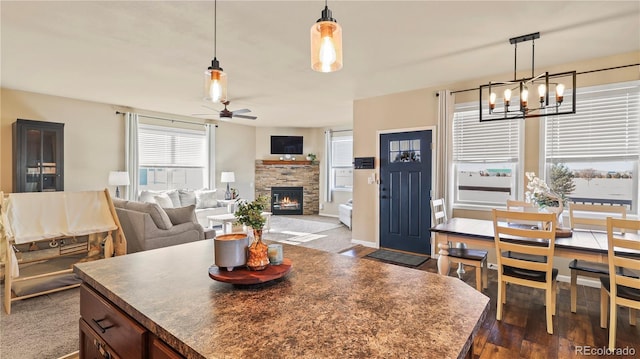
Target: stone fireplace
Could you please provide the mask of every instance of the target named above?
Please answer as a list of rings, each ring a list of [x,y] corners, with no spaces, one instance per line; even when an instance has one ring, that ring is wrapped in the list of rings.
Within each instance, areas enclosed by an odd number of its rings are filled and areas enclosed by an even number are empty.
[[[294,214],[292,210],[296,205],[291,202],[291,198],[285,199],[280,193],[277,199],[280,203],[278,208],[274,203],[274,198],[272,194],[272,189],[282,188],[301,187],[301,198],[298,204],[298,208],[299,214],[319,214],[319,164],[313,164],[309,161],[285,161],[257,160],[255,168],[255,196],[266,195],[269,199],[270,207],[269,211],[275,214]],[[282,202],[284,199],[284,208]]]

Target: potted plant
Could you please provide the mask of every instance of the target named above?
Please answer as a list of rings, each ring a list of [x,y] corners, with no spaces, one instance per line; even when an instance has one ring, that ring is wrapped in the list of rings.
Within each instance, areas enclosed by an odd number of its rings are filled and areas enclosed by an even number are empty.
[[[307,160],[313,162],[311,163],[315,163],[317,156],[315,154],[311,153],[309,153],[306,157]]]
[[[262,242],[262,231],[266,221],[266,217],[261,216],[268,203],[268,197],[263,195],[250,202],[242,201],[237,201],[237,209],[234,214],[236,218],[236,223],[242,224],[252,228],[254,236],[254,241],[248,246],[247,261],[247,267],[252,270],[262,270],[266,268],[269,263],[267,249],[267,245]]]

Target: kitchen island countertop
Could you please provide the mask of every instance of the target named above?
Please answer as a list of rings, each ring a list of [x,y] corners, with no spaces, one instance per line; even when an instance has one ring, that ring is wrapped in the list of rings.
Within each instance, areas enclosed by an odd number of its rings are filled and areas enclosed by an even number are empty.
[[[488,310],[489,298],[458,279],[367,259],[350,257],[297,246],[284,245],[284,256],[292,260],[294,268],[285,278],[257,286],[239,287],[210,279],[207,271],[213,263],[213,241],[207,240],[80,264],[73,268],[81,279],[178,352],[189,358],[337,358],[352,357],[375,358],[461,358],[466,355]]]

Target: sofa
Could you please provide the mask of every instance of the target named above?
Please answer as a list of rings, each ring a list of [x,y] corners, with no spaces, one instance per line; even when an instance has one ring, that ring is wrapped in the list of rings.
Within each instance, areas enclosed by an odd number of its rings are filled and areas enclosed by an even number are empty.
[[[228,213],[228,207],[218,201],[216,190],[203,189],[199,190],[175,189],[163,191],[142,190],[138,198],[139,202],[156,203],[165,209],[170,208],[178,208],[193,205],[195,206],[195,213],[197,221],[203,228],[209,228],[209,223],[207,216],[224,214]]]
[[[127,253],[131,253],[192,242],[205,239],[205,232],[203,228],[197,221],[195,215],[195,205],[176,208],[169,208],[163,209],[159,204],[124,200],[114,198],[112,200],[119,220],[127,241]]]

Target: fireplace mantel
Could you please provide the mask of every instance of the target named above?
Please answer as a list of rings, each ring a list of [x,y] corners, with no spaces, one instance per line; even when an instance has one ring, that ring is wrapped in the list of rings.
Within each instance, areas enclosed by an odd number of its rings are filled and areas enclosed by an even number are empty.
[[[258,160],[257,163],[260,162],[264,165],[278,165],[289,166],[294,165],[292,166],[303,165],[313,165],[312,161],[308,161],[304,160],[305,161],[284,160]]]

